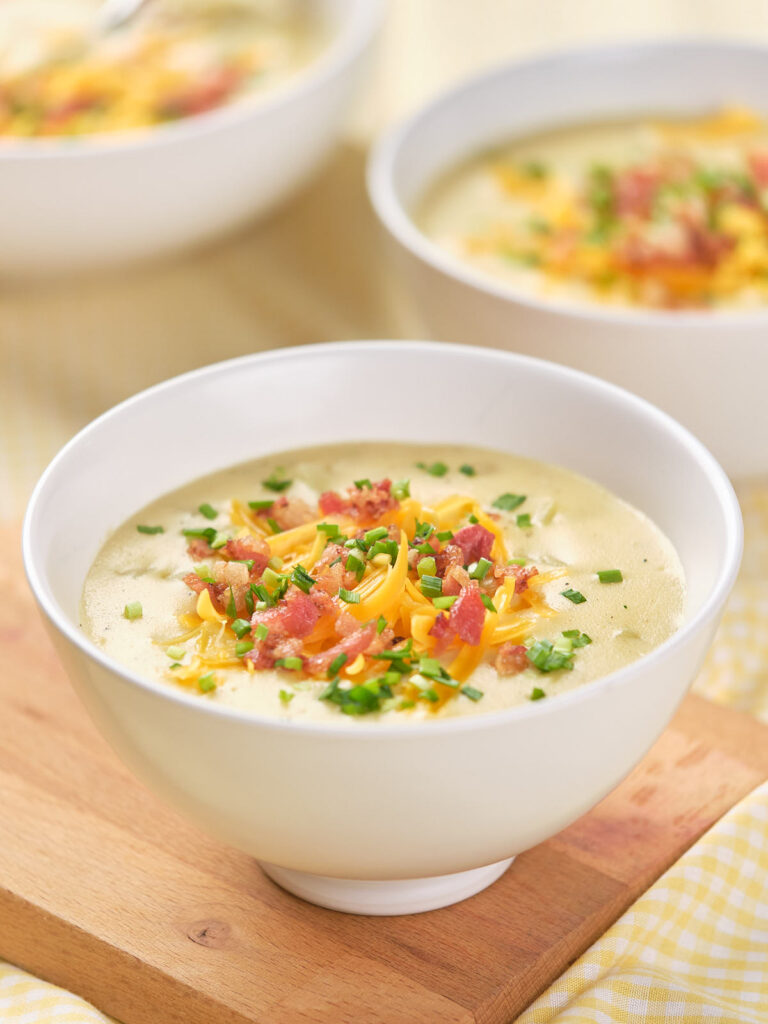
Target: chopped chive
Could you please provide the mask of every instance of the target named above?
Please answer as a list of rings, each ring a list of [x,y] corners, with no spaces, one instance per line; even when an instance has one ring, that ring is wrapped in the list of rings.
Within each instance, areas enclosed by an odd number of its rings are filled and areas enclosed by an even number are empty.
[[[280,556],[274,555],[269,559],[268,566],[269,568],[276,572],[282,568],[283,564],[283,560]]]
[[[322,522],[317,525],[317,531],[326,534],[329,540],[333,540],[341,536],[341,531],[338,525],[333,523]]]
[[[355,486],[358,490],[362,490],[363,488],[372,489],[372,484],[370,478],[364,478],[353,481]]]
[[[585,603],[586,599],[581,592],[568,587],[565,591],[561,592],[561,595],[573,603],[578,604]]]
[[[469,566],[469,574],[471,579],[475,579],[480,581],[484,579],[493,564],[488,558],[481,557],[478,561]]]
[[[434,703],[439,702],[439,697],[436,691],[431,687],[423,689],[419,692],[419,699],[425,700]]]
[[[437,569],[435,557],[424,557],[417,563],[417,573],[420,579],[426,575],[435,577]]]
[[[370,546],[379,540],[386,538],[388,535],[388,529],[384,525],[370,530],[365,533],[363,538],[366,544]]]
[[[420,588],[423,595],[427,597],[433,598],[442,594],[442,584],[443,582],[441,578],[433,575],[423,575],[421,578]]]
[[[347,589],[343,587],[339,589],[338,595],[340,599],[349,604],[359,604],[361,599],[360,594],[354,591],[347,590]]]
[[[252,616],[254,612],[254,602],[252,590],[249,588],[246,592],[244,598],[245,605],[247,610],[248,614]]]
[[[303,661],[301,657],[292,656],[294,657],[289,657],[277,659],[273,664],[277,667],[281,667],[293,671],[299,671],[303,669]]]
[[[172,670],[176,669],[180,667],[181,667],[181,662],[176,661],[168,667]]]
[[[476,515],[472,514],[471,513],[468,517],[468,521],[472,524],[477,524],[480,522],[479,521]]]
[[[526,500],[526,496],[507,492],[501,495],[492,503],[493,507],[506,511],[512,511],[520,506]]]
[[[422,540],[426,540],[436,531],[436,527],[427,521],[423,522],[416,521],[415,530],[415,538]]]
[[[449,541],[453,538],[454,534],[451,530],[444,530],[446,531],[441,531],[436,534],[437,539],[442,542]]]
[[[444,596],[443,595],[433,598],[433,603],[435,607],[442,610],[446,610],[450,609],[457,599],[458,595]]]
[[[213,539],[209,542],[210,546],[214,551],[225,546],[229,539],[228,535],[222,532],[215,531]]]
[[[166,649],[166,653],[168,657],[175,661],[180,661],[186,655],[186,648],[179,646],[171,646]]]
[[[522,529],[531,527],[531,517],[530,513],[524,513],[516,515],[516,525]]]
[[[394,563],[398,555],[398,544],[393,540],[378,540],[370,548],[367,556],[371,559],[375,558],[378,554],[388,554]]]
[[[137,601],[126,603],[124,610],[124,617],[129,620],[135,620],[141,618],[143,614],[143,610],[141,602]]]
[[[466,683],[461,689],[461,693],[463,694],[471,700],[475,702],[479,701],[484,696],[484,692]]]
[[[347,558],[345,566],[346,571],[354,573],[358,582],[361,580],[365,570],[365,562],[352,553]]]
[[[614,583],[623,581],[623,576],[621,570],[615,569],[599,571],[597,573],[598,578],[601,583]]]
[[[331,679],[335,677],[348,660],[348,656],[346,653],[342,652],[333,659],[328,668],[327,674],[329,679]]]
[[[239,641],[235,647],[235,652],[237,657],[241,657],[243,656],[254,648],[254,643],[251,641]]]
[[[493,602],[489,596],[485,594],[480,595],[483,605],[490,611],[496,614],[497,610]]]
[[[275,469],[266,480],[262,480],[262,485],[269,490],[276,492],[281,492],[290,487],[293,481],[290,479],[282,478],[278,469]]]
[[[440,461],[437,461],[429,465],[423,462],[416,462],[417,467],[431,475],[437,477],[443,477],[448,473],[449,467],[444,463]]]
[[[274,518],[270,517],[267,517],[267,524],[269,525],[270,529],[273,534],[278,534],[282,532],[282,529]]]
[[[164,527],[159,525],[153,526],[139,524],[137,527],[137,531],[143,534],[153,535],[164,533]]]
[[[344,547],[348,549],[358,549],[365,552],[368,550],[368,546],[362,539],[356,538],[352,538],[344,542]]]
[[[293,699],[295,695],[293,692],[286,691],[285,689],[280,689],[279,694],[279,698],[282,703],[286,704],[290,703]]]
[[[201,691],[205,693],[214,690],[216,687],[216,681],[213,673],[208,673],[198,678],[198,686]]]
[[[227,616],[234,619],[237,615],[235,598],[234,597],[233,589],[230,585],[229,592],[229,600],[225,609]]]
[[[212,527],[208,527],[206,528],[198,528],[182,529],[181,533],[186,537],[199,538],[205,539],[210,544],[215,538],[218,532]]]
[[[511,558],[507,560],[507,565],[517,565],[522,567],[527,564],[527,560],[524,558]]]
[[[251,624],[247,620],[236,618],[231,624],[231,628],[239,640],[242,639],[251,629]]]
[[[416,706],[415,701],[408,699],[401,700],[397,706],[397,711],[407,710],[412,708]]]
[[[569,650],[558,649],[548,640],[540,640],[534,642],[527,652],[528,660],[540,671],[546,673],[560,669],[573,670],[573,652]]]
[[[476,470],[472,465],[466,464],[462,464],[459,468],[459,472],[467,476],[471,477],[476,475]]]
[[[387,626],[387,622],[384,616],[380,615],[377,621],[377,634],[381,634]]]
[[[404,479],[395,482],[392,486],[391,494],[398,500],[401,501],[406,498],[410,497],[410,479]]]
[[[269,567],[266,567],[263,573],[262,579],[265,584],[273,588],[279,585],[282,580],[282,576],[277,573]]]
[[[305,569],[300,563],[294,569],[291,575],[291,579],[295,586],[296,586],[307,595],[316,581]]]
[[[547,695],[544,690],[538,687],[534,687],[529,697],[530,700],[535,701],[543,698]]]
[[[249,572],[251,572],[253,568],[254,563],[254,559],[233,559],[232,561],[237,563],[246,565]]]
[[[218,514],[216,510],[208,503],[202,503],[198,509],[199,513],[203,515],[206,519],[212,520],[216,518]]]
[[[249,501],[248,504],[251,509],[258,512],[267,510],[267,509],[271,508],[274,503],[274,499],[265,499],[261,500]]]
[[[266,640],[269,634],[269,630],[267,626],[263,623],[258,623],[254,629],[254,633],[257,638],[262,641]]]

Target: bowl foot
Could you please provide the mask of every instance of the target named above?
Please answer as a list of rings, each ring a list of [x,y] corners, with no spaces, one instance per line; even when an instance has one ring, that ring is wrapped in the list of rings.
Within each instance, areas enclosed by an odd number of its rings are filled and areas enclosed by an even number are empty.
[[[414,879],[380,881],[350,880],[308,873],[261,862],[260,865],[265,874],[281,887],[307,901],[333,910],[364,915],[387,916],[417,913],[445,907],[474,895],[489,886],[505,872],[514,858],[510,858],[493,864],[453,874]]]

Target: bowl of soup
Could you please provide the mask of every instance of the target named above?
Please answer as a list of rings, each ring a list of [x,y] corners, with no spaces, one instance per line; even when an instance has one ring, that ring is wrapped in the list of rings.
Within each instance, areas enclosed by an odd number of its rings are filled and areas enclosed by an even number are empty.
[[[595,804],[630,771],[666,725],[705,656],[741,558],[741,520],[731,485],[711,455],[670,417],[625,391],[567,368],[499,351],[422,342],[370,341],[284,350],[207,367],[145,391],[96,420],[61,451],[39,482],[24,522],[24,554],[29,581],[73,684],[112,747],[147,785],[200,827],[255,857],[269,876],[295,894],[334,909],[377,914],[415,912],[449,904],[483,888],[504,873],[515,855],[555,833]],[[120,487],[108,486],[120,465]]]
[[[302,186],[322,162],[336,138],[381,19],[381,4],[347,0],[293,0],[280,4],[264,0],[162,0],[146,5],[124,28],[99,32],[98,0],[14,0],[0,9],[0,215],[5,229],[0,271],[10,274],[45,273],[103,266],[167,253],[208,240],[270,210]]]
[[[501,67],[453,88],[386,134],[369,164],[369,189],[376,211],[393,238],[417,305],[435,336],[497,346],[554,359],[628,387],[675,415],[710,447],[733,476],[744,476],[768,470],[766,447],[754,441],[768,430],[760,383],[768,369],[764,339],[768,322],[768,112],[763,100],[768,79],[768,50],[748,44],[695,41],[616,46],[567,52]]]

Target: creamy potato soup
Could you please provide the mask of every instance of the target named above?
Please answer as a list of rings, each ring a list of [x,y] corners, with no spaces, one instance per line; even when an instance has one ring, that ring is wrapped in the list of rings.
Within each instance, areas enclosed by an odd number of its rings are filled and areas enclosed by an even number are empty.
[[[768,303],[768,128],[764,119],[749,110],[733,109],[689,121],[652,119],[569,127],[518,140],[476,157],[451,171],[432,187],[417,206],[414,216],[419,227],[440,246],[480,271],[538,298],[666,309],[756,309]]]
[[[103,0],[5,0],[0,6],[0,136],[72,136],[148,127],[201,113],[278,86],[311,61],[323,44],[324,34],[308,0],[152,0],[125,26],[107,33],[95,33],[96,14]]]
[[[432,720],[490,711],[554,697],[634,661],[670,637],[681,621],[685,589],[682,568],[670,542],[646,516],[593,482],[562,468],[490,450],[376,443],[290,451],[204,478],[153,503],[120,527],[104,544],[86,579],[82,601],[82,628],[107,655],[143,676],[186,690],[203,700],[281,718],[332,722]]]

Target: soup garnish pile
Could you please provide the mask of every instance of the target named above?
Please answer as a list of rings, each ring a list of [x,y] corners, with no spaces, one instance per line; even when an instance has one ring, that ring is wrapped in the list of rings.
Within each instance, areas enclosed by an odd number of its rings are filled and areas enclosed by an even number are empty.
[[[717,308],[755,308],[768,304],[768,127],[763,119],[748,109],[731,109],[690,121],[650,120],[568,127],[517,142],[477,158],[450,173],[430,190],[417,212],[417,221],[428,235],[451,252],[481,270],[539,297],[675,310]]]
[[[87,577],[83,600],[83,627],[105,651],[137,671],[224,703],[263,713],[315,719],[420,719],[491,710],[560,693],[634,660],[668,637],[681,621],[684,589],[681,566],[668,540],[644,515],[592,482],[560,468],[487,450],[365,444],[288,453],[217,474],[166,497],[130,520],[108,540]]]

